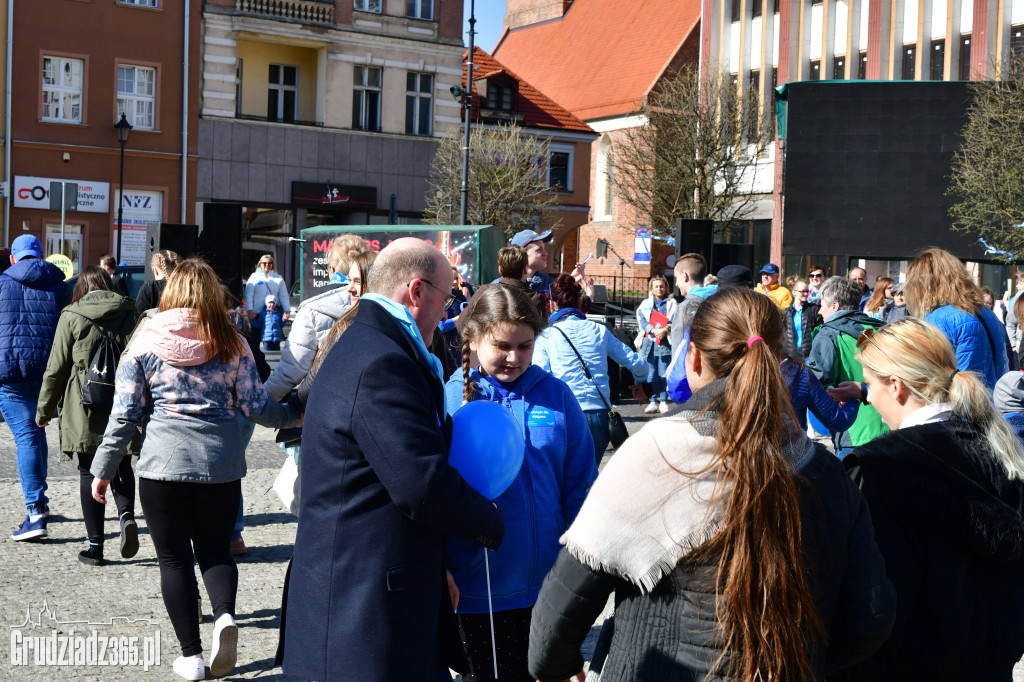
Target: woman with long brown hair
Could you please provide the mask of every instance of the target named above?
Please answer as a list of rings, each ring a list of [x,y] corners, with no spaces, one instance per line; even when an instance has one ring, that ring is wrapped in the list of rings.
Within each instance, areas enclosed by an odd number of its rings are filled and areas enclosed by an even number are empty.
[[[137,319],[135,304],[131,299],[114,292],[109,274],[102,267],[89,265],[80,274],[70,305],[61,312],[43,380],[37,408],[36,421],[41,426],[47,425],[59,403],[61,408],[60,425],[61,460],[68,461],[77,457],[80,477],[80,499],[89,546],[79,554],[79,561],[90,566],[103,566],[106,562],[103,555],[105,506],[92,499],[90,468],[107,424],[112,404],[83,404],[83,388],[92,356],[104,337],[109,337],[121,348],[125,348]],[[138,530],[135,518],[135,479],[131,464],[131,454],[137,454],[141,438],[136,435],[115,469],[112,486],[120,525],[120,555],[124,558],[132,558],[138,550]]]
[[[958,369],[964,371],[976,371],[982,376],[990,389],[1009,368],[1005,329],[993,312],[984,305],[981,291],[963,264],[952,254],[937,247],[922,251],[909,265],[905,287],[906,302],[909,314],[932,324],[940,329],[954,348]]]
[[[868,315],[881,321],[892,303],[892,287],[894,283],[893,279],[885,276],[881,276],[876,279],[876,284],[873,292],[863,306],[863,312]]]
[[[604,627],[592,665],[605,681],[730,679],[775,681],[820,679],[873,653],[892,627],[895,603],[865,506],[837,460],[823,446],[813,444],[796,424],[779,366],[784,349],[783,318],[770,298],[745,289],[728,288],[708,298],[696,311],[684,360],[693,394],[677,415],[648,424],[619,449],[600,475],[576,519],[562,539],[564,545],[535,605],[530,642],[530,671],[540,680],[565,680],[583,667],[579,647],[613,591],[616,615]]]
[[[188,259],[177,265],[160,299],[160,310],[132,342],[118,369],[114,406],[103,439],[92,464],[94,499],[104,504],[106,488],[133,435],[144,428],[146,434],[137,468],[143,510],[160,565],[162,596],[183,653],[172,665],[175,672],[189,681],[204,679],[205,674],[196,605],[193,551],[210,598],[215,619],[210,670],[217,677],[228,673],[235,666],[237,633],[234,616],[238,576],[229,548],[246,468],[236,409],[258,424],[278,428],[292,426],[300,420],[294,409],[272,401],[262,387],[249,348],[225,312],[226,302],[214,269],[200,259]]]

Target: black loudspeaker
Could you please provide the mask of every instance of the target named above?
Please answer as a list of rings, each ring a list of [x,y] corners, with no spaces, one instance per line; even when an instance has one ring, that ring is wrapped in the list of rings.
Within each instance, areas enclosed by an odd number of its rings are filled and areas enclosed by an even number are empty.
[[[754,251],[753,244],[745,243],[737,244],[714,244],[712,250],[712,256],[710,263],[709,272],[716,274],[723,267],[727,265],[742,265],[750,268],[753,274],[753,267]]]
[[[709,220],[685,219],[679,218],[676,224],[676,258],[688,253],[697,253],[703,256],[710,265],[711,261],[713,238],[714,222]]]
[[[202,229],[199,235],[198,254],[210,264],[224,283],[237,295],[241,294],[243,284],[242,261],[242,237],[243,209],[241,204],[231,203],[206,203],[203,207]]]
[[[162,250],[170,250],[176,252],[182,259],[196,255],[198,239],[198,226],[191,224],[161,223],[152,222],[147,225],[145,276],[147,282],[154,280],[151,264],[153,254]]]

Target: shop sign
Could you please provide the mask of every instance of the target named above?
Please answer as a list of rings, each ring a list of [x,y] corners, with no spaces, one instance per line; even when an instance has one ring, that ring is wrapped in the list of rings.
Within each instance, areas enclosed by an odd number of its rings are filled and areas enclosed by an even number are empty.
[[[110,199],[110,186],[107,182],[27,176],[15,176],[13,186],[14,207],[50,210],[49,193],[51,183],[59,183],[63,182],[77,184],[78,188],[77,203],[77,211],[84,212],[105,213],[109,211]]]
[[[324,207],[344,207],[349,206],[374,209],[377,207],[377,187],[340,185],[329,183],[313,183],[296,181],[292,183],[292,202],[297,205]]]

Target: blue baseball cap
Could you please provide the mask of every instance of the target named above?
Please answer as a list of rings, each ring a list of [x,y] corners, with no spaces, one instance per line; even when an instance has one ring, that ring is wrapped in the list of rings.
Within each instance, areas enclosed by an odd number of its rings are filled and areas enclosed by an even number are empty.
[[[759,272],[763,274],[779,274],[780,270],[778,266],[772,263],[768,263],[763,266]]]
[[[549,230],[542,233],[538,233],[532,230],[523,230],[514,235],[510,241],[510,244],[519,246],[524,248],[530,243],[536,241],[549,241],[553,232]]]
[[[42,258],[42,246],[39,240],[35,236],[28,234],[23,234],[15,239],[11,246],[11,254],[16,261],[26,257]]]

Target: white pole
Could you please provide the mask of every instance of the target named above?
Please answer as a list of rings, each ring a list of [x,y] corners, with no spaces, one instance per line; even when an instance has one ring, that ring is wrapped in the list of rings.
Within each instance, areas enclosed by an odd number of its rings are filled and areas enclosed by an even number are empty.
[[[61,228],[60,249],[60,253],[64,256],[65,246],[64,248],[65,232],[66,201],[67,187],[67,183],[63,181],[61,183]]]
[[[492,659],[494,667],[494,679],[498,680],[498,670],[496,656],[496,641],[493,617],[493,610],[489,570],[488,550],[484,547],[485,563],[485,569],[487,586],[488,598],[489,615],[491,635],[492,653]]]

